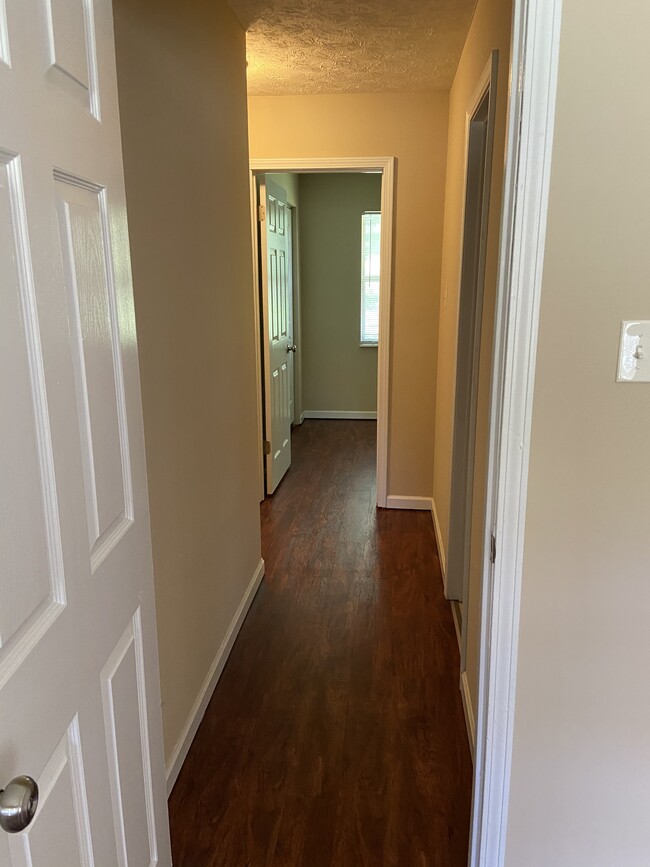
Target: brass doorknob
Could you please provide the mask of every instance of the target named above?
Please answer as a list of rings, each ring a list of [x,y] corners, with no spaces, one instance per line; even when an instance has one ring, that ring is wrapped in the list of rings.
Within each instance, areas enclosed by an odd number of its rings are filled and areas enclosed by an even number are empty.
[[[289,344],[287,347],[287,351],[288,353],[291,352],[295,353],[297,350],[297,346],[294,344]]]
[[[9,833],[17,833],[25,829],[31,822],[36,812],[39,796],[38,786],[34,779],[25,775],[15,777],[10,781],[4,790],[0,790],[0,828]]]

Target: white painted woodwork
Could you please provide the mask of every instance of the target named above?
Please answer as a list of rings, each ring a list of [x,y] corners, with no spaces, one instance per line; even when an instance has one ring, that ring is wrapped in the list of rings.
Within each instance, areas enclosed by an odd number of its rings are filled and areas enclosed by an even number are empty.
[[[265,219],[261,228],[262,256],[263,332],[265,336],[264,392],[265,414],[265,436],[270,445],[270,450],[266,457],[266,493],[272,494],[289,468],[291,461],[292,388],[289,346],[293,343],[290,331],[291,292],[288,229],[286,192],[276,183],[267,176],[261,185],[260,198],[265,204]]]
[[[170,865],[159,692],[152,567],[139,380],[118,114],[111,0],[0,0],[0,398],[5,409],[0,415],[1,567],[0,574],[0,786],[22,772],[36,778],[42,791],[36,817],[26,831],[12,836],[0,832],[0,867],[81,867]]]
[[[513,28],[502,213],[492,381],[482,582],[479,692],[477,701],[473,800],[470,836],[469,867],[503,867],[505,862],[510,780],[516,698],[519,617],[536,353],[554,128],[562,5],[562,0],[537,3],[532,0],[515,0],[513,7]],[[492,533],[496,540],[496,562],[490,563],[490,545]]]
[[[47,39],[49,67],[47,73],[48,79],[67,94],[72,100],[76,100],[90,110],[95,117],[99,119],[99,96],[95,28],[92,3],[88,0],[43,0],[47,21]]]
[[[88,44],[85,31],[84,0],[46,0],[46,7],[49,14],[48,31],[51,64],[78,83],[85,90],[89,90],[88,61]]]
[[[82,761],[78,719],[76,715],[50,758],[39,779],[40,791],[39,822],[34,822],[22,835],[12,836],[8,840],[13,863],[29,867],[33,864],[78,864],[85,867],[94,863],[83,765]]]

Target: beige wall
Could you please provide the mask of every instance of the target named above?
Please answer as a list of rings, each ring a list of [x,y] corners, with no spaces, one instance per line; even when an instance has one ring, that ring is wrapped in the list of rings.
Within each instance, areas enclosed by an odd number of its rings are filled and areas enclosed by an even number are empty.
[[[512,10],[511,0],[479,0],[450,94],[449,133],[442,268],[442,290],[438,355],[435,435],[433,453],[433,494],[445,549],[448,549],[456,356],[458,321],[466,140],[466,111],[493,49],[499,49],[497,96],[485,280],[485,288],[478,399],[473,523],[469,597],[463,606],[463,617],[467,619],[467,677],[474,713],[478,691],[478,654],[483,515],[482,506],[485,494],[489,399],[500,216],[502,195]]]
[[[526,526],[511,797],[506,864],[510,867],[642,867],[650,863],[650,687],[647,671],[650,654],[650,511],[647,491],[650,478],[650,384],[615,384],[619,324],[623,319],[650,318],[650,174],[647,169],[650,115],[646,109],[650,62],[646,36],[650,31],[650,7],[645,0],[628,0],[625,11],[605,0],[564,0],[556,118],[535,389]]]
[[[432,442],[435,412],[435,383],[445,167],[446,159],[448,94],[388,93],[249,98],[250,148],[253,158],[376,156],[397,156],[393,316],[392,369],[389,416],[389,494],[430,497],[433,467]]]
[[[377,412],[377,348],[360,346],[361,217],[364,211],[381,209],[381,174],[306,174],[301,177],[300,242],[302,315],[303,410],[369,411]]]
[[[181,5],[172,0],[114,0],[121,117],[142,384],[153,543],[166,759],[170,757],[202,684],[260,559],[258,495],[250,219],[248,197],[244,32],[224,0],[192,0]]]

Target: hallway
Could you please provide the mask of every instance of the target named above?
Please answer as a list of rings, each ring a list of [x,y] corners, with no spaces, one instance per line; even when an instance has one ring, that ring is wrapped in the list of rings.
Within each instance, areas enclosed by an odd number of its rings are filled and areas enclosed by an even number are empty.
[[[471,764],[460,695],[458,649],[449,605],[444,599],[431,518],[429,513],[375,509],[375,424],[367,421],[309,421],[293,431],[293,465],[274,496],[262,504],[262,541],[267,573],[232,651],[169,801],[174,867],[261,867],[265,865],[331,867],[461,867],[466,864],[471,790]]]

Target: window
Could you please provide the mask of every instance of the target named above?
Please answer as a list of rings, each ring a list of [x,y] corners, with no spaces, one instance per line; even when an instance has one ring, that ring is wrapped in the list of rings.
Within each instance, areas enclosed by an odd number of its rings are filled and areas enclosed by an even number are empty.
[[[361,301],[360,342],[362,346],[377,346],[379,334],[379,307],[381,214],[377,212],[365,212],[362,217],[361,270]]]

